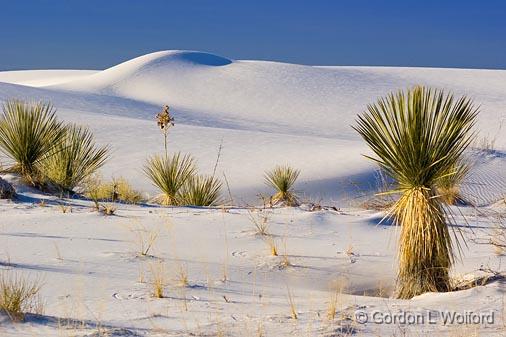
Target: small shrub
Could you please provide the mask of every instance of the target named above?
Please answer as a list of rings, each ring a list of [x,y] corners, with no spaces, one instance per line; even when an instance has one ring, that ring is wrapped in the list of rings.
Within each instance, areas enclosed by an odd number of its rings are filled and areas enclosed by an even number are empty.
[[[178,271],[177,277],[178,285],[181,287],[186,287],[189,285],[188,274],[188,270],[186,266],[180,265]]]
[[[144,168],[144,172],[154,185],[162,191],[162,194],[159,200],[162,205],[177,205],[179,202],[179,193],[181,189],[195,173],[196,169],[193,158],[189,155],[182,155],[178,153],[172,156],[160,156],[156,155],[150,158]]]
[[[94,202],[95,208],[98,212],[100,209],[100,205],[99,201],[101,201],[101,184],[102,186],[101,178],[97,175],[93,175],[87,178],[84,184],[83,191],[85,196],[90,199]]]
[[[151,267],[152,277],[153,277],[152,282],[153,291],[152,293],[155,298],[164,298],[165,296],[164,291],[164,287],[166,282],[165,269],[163,265],[163,263],[159,262],[157,263],[152,265]]]
[[[138,254],[141,256],[147,256],[153,247],[159,236],[159,229],[152,229],[148,231],[144,226],[141,225],[136,228],[131,229],[134,234],[135,234],[137,243],[139,248],[138,249]]]
[[[135,204],[142,201],[141,193],[137,191],[129,184],[127,180],[121,177],[108,182],[103,182],[99,176],[92,176],[86,183],[84,188],[86,197],[94,201],[97,210],[101,201],[107,201],[116,202],[118,201],[131,204]]]
[[[68,213],[72,213],[72,206],[64,203],[59,203],[58,205],[62,213],[64,214]]]
[[[199,175],[197,176],[193,176],[189,178],[179,194],[178,200],[180,205],[207,206],[213,206],[219,203],[220,199],[220,192],[222,184],[216,177]]]
[[[142,197],[140,192],[136,190],[130,185],[126,179],[121,177],[117,179],[113,179],[112,184],[112,189],[115,193],[119,201],[131,204],[136,204],[142,201]]]
[[[271,171],[265,174],[265,181],[267,185],[273,188],[277,191],[271,198],[272,205],[273,204],[283,203],[288,206],[297,206],[299,203],[297,196],[293,190],[293,186],[299,175],[300,171],[292,168],[288,166],[278,166]]]
[[[37,184],[39,178],[38,165],[43,158],[53,153],[55,146],[59,143],[65,132],[60,121],[56,121],[55,110],[50,103],[28,103],[18,100],[9,100],[3,106],[3,113],[0,117],[0,149],[14,162],[14,166],[10,167],[12,171],[21,173],[24,178],[31,184]]]
[[[38,281],[30,281],[19,275],[9,275],[5,272],[0,274],[0,310],[5,312],[13,321],[20,321],[24,319],[24,314],[27,312],[41,313],[42,307],[38,295],[40,289],[40,285]]]
[[[253,223],[256,235],[264,236],[268,236],[269,234],[269,217],[265,214],[260,214],[256,215],[252,212],[248,212],[250,221]]]
[[[110,204],[101,204],[100,206],[100,210],[103,214],[107,216],[111,216],[115,214],[115,212],[117,209],[114,205]]]
[[[41,172],[49,182],[63,192],[72,192],[79,185],[98,170],[104,164],[108,157],[108,150],[107,146],[99,147],[96,146],[93,135],[89,129],[74,125],[65,126],[65,131],[61,141],[56,144],[54,153],[44,158],[41,162]]]

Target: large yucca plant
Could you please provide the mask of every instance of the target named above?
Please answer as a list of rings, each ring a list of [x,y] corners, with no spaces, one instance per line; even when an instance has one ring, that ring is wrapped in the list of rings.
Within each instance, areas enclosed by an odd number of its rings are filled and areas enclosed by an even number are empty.
[[[60,122],[56,120],[55,110],[50,103],[29,103],[18,100],[9,100],[3,106],[3,112],[0,118],[0,149],[15,163],[11,169],[20,173],[30,182],[34,183],[38,174],[37,165],[42,158],[53,152],[55,145],[58,144],[64,133],[64,130]]]
[[[144,172],[154,185],[162,191],[160,202],[165,205],[178,205],[179,192],[185,183],[195,174],[196,170],[195,164],[193,158],[189,155],[182,155],[178,153],[171,156],[166,155],[162,156],[156,155],[148,159],[148,160],[144,168]]]
[[[402,194],[389,213],[401,227],[400,239],[399,266],[396,295],[400,298],[409,298],[428,291],[450,291],[449,272],[455,257],[447,223],[449,219],[437,192],[438,181],[455,173],[453,169],[462,159],[462,155],[474,136],[472,129],[478,113],[471,100],[466,97],[456,99],[442,91],[429,89],[424,87],[416,87],[406,92],[401,91],[380,99],[374,104],[368,106],[368,111],[358,117],[356,129],[375,153],[376,157],[367,157],[374,161],[398,183],[397,192]]]
[[[220,191],[223,183],[213,176],[196,175],[189,178],[180,193],[180,202],[182,205],[205,206],[213,206],[219,203],[220,199]]]
[[[67,125],[62,140],[58,142],[53,152],[42,160],[40,164],[41,171],[44,176],[49,182],[57,187],[62,191],[71,192],[99,169],[103,166],[108,157],[108,146],[96,146],[92,132],[87,128],[75,125]]]
[[[293,190],[293,186],[299,175],[300,171],[292,168],[289,166],[277,166],[271,171],[265,173],[265,183],[276,190],[276,193],[271,197],[271,201],[273,204],[282,203],[286,204],[288,206],[297,206],[299,202],[296,194]]]

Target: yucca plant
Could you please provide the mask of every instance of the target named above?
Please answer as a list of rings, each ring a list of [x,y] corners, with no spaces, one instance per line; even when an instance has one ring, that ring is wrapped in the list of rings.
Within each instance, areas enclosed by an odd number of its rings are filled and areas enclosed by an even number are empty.
[[[409,298],[425,292],[450,291],[449,271],[455,258],[451,237],[447,224],[449,220],[447,212],[437,192],[438,181],[451,174],[452,170],[462,159],[463,153],[474,137],[473,129],[478,111],[466,96],[456,99],[450,94],[423,87],[414,87],[406,92],[400,91],[380,99],[374,104],[368,105],[368,111],[359,116],[355,128],[374,152],[377,157],[367,157],[373,160],[391,177],[396,181],[398,188],[392,193],[400,193],[400,197],[395,203],[389,213],[400,226],[399,267],[396,294],[398,298]]]
[[[11,170],[21,173],[30,183],[36,183],[38,172],[37,166],[42,158],[53,152],[55,147],[60,141],[64,134],[64,129],[60,121],[56,121],[55,110],[50,103],[29,103],[18,100],[10,100],[3,104],[3,113],[0,117],[0,149],[15,163]]]
[[[272,204],[283,203],[288,206],[297,206],[299,203],[296,193],[293,190],[293,186],[299,175],[300,171],[293,168],[289,166],[277,166],[271,171],[265,173],[265,183],[276,190],[276,192],[271,198]]]
[[[450,171],[437,182],[437,192],[440,198],[445,204],[450,205],[454,205],[460,203],[466,203],[461,193],[460,188],[464,180],[468,174],[471,168],[469,164],[463,161],[460,161],[450,168]]]
[[[189,155],[182,155],[178,153],[171,156],[162,156],[156,155],[148,159],[148,160],[144,168],[144,172],[154,185],[162,191],[160,202],[165,205],[177,205],[179,201],[179,192],[185,183],[195,174],[196,170],[195,164],[193,158]]]
[[[220,191],[223,183],[213,176],[196,175],[189,178],[180,193],[180,203],[184,205],[203,206],[213,206],[219,203],[220,199]]]
[[[87,128],[75,125],[67,125],[65,129],[64,135],[61,141],[57,143],[54,151],[44,158],[40,163],[40,169],[45,178],[52,184],[63,192],[71,192],[99,169],[103,166],[108,157],[108,146],[96,146],[92,132]]]

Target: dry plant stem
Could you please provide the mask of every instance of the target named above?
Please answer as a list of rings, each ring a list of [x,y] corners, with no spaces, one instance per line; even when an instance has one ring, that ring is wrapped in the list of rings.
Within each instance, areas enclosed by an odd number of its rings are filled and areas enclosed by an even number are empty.
[[[290,314],[291,318],[297,320],[298,318],[297,312],[295,304],[292,293],[289,287],[287,286],[288,299],[290,307]]]
[[[271,256],[278,256],[278,252],[275,240],[272,236],[268,236],[266,239],[266,243],[268,244],[270,251]]]
[[[151,268],[153,279],[153,284],[152,282],[153,290],[153,296],[156,298],[163,298],[165,297],[164,293],[165,277],[165,271],[164,267],[162,263],[157,263],[156,265],[152,265]]]
[[[399,268],[397,284],[397,297],[406,299],[427,292],[444,292],[449,291],[449,269],[454,259],[452,252],[452,243],[443,208],[434,191],[430,189],[420,187],[407,190],[394,206],[394,213],[401,226],[399,262]]]

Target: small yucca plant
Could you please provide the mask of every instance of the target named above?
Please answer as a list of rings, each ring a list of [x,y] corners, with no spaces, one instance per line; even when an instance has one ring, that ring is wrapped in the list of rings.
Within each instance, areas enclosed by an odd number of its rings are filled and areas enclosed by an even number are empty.
[[[104,146],[98,147],[90,130],[84,127],[73,125],[66,126],[63,138],[55,147],[55,151],[42,160],[40,165],[41,171],[48,181],[57,187],[62,191],[71,192],[99,169],[103,166],[108,157],[108,147]]]
[[[219,203],[220,199],[220,191],[223,183],[213,176],[196,175],[189,178],[183,187],[180,196],[180,204],[184,205],[203,206],[213,206]]]
[[[42,158],[54,152],[55,146],[59,143],[65,132],[60,121],[56,121],[55,110],[50,103],[28,103],[18,100],[9,100],[3,106],[3,113],[0,117],[0,148],[14,163],[12,170],[20,173],[31,183],[36,183],[38,172],[37,166]]]
[[[453,245],[447,224],[449,220],[444,206],[437,192],[438,182],[446,176],[461,162],[463,153],[473,139],[472,129],[475,123],[477,112],[470,99],[463,97],[457,100],[442,91],[428,89],[423,87],[416,87],[406,92],[400,91],[385,98],[379,99],[377,103],[368,106],[368,111],[358,117],[356,129],[368,144],[376,156],[373,160],[397,183],[398,187],[393,193],[399,193],[400,197],[392,207],[389,213],[401,227],[399,254],[399,266],[396,295],[400,298],[409,298],[426,292],[447,291],[451,289],[449,271],[454,261]]]
[[[182,155],[178,153],[172,156],[162,156],[156,155],[148,159],[148,160],[144,168],[144,172],[154,185],[162,191],[160,202],[165,205],[177,205],[179,201],[179,193],[181,189],[190,178],[195,174],[196,170],[194,159],[189,155]]]
[[[292,168],[289,166],[276,166],[273,170],[266,173],[265,176],[265,181],[267,185],[273,188],[277,191],[271,198],[272,204],[283,203],[288,206],[297,206],[299,203],[296,193],[293,190],[293,186],[299,175],[300,171]]]

